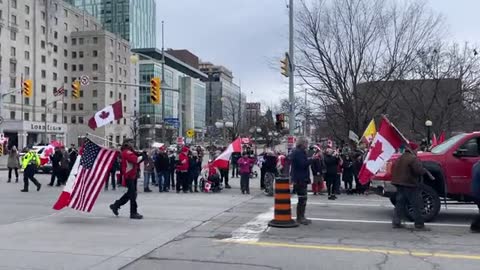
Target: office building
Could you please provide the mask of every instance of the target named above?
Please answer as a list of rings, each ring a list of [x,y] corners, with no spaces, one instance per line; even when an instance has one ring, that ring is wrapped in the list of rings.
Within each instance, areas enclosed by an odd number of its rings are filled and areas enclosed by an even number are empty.
[[[196,68],[191,66],[166,52],[165,55],[165,65],[164,78],[162,82],[162,95],[164,95],[165,105],[165,116],[162,115],[162,104],[152,104],[150,101],[150,91],[149,87],[141,87],[139,96],[140,140],[141,147],[147,147],[153,142],[159,142],[174,143],[177,136],[184,137],[187,130],[193,129],[197,132],[195,138],[197,141],[203,138],[205,123],[205,103],[206,89],[204,81],[208,76]],[[148,85],[152,77],[157,77],[162,78],[162,55],[161,50],[155,49],[135,49],[132,51],[140,56],[139,67],[140,84],[144,84]],[[163,127],[163,118],[167,119],[164,130]]]
[[[254,103],[246,103],[245,116],[246,114],[246,124],[248,128],[255,127],[260,125],[260,121],[262,116],[261,111],[261,103],[256,102]]]
[[[97,18],[102,24],[104,29],[120,36],[124,39],[130,41],[132,48],[152,48],[156,46],[156,7],[155,0],[70,0],[66,0],[85,12]]]
[[[46,0],[37,1],[25,0],[5,0],[0,2],[0,74],[0,88],[4,97],[0,103],[1,115],[5,120],[0,129],[9,139],[10,145],[21,147],[58,140],[68,143],[77,143],[78,137],[85,135],[85,124],[92,115],[94,100],[112,88],[95,88],[93,84],[82,88],[82,97],[74,100],[71,95],[71,82],[82,75],[88,75],[90,79],[103,79],[102,71],[109,75],[104,79],[108,81],[118,79],[108,74],[112,54],[106,52],[106,47],[101,48],[100,43],[107,39],[107,46],[112,34],[101,30],[101,25],[94,17],[84,14],[64,1]],[[32,80],[32,97],[21,97],[22,80]],[[125,41],[119,41],[123,51],[114,51],[115,60],[120,55],[123,62],[126,57],[128,67],[130,62],[124,46],[129,46]],[[125,128],[120,128],[111,135],[123,137],[125,133]],[[116,63],[115,72],[120,66],[124,70],[131,70],[124,64]],[[101,109],[107,102],[97,101],[97,108]],[[121,75],[123,81],[133,73],[129,72]],[[66,91],[63,96],[57,94],[62,87]],[[131,92],[121,91],[127,93],[127,103],[133,101],[128,96]],[[95,132],[101,133],[101,128]]]

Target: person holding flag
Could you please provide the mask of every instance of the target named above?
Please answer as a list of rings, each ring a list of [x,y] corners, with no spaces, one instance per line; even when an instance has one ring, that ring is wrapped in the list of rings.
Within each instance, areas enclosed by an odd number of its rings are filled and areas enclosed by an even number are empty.
[[[130,219],[141,219],[144,217],[137,212],[137,204],[136,200],[137,194],[137,182],[138,176],[137,172],[139,168],[139,164],[144,161],[146,157],[145,151],[142,156],[138,156],[135,151],[133,145],[134,141],[132,139],[128,139],[124,141],[121,150],[121,165],[122,185],[127,187],[127,191],[121,198],[110,205],[110,208],[116,217],[119,213],[118,210],[130,200]]]

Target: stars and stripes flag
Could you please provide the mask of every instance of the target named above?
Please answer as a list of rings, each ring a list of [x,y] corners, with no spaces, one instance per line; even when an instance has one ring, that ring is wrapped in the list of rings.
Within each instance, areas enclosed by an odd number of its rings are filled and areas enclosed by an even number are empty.
[[[110,170],[119,153],[118,151],[104,148],[87,139],[84,146],[76,160],[64,189],[59,198],[52,209],[59,210],[67,206],[76,210],[87,212],[91,211],[100,192],[108,178]]]
[[[56,89],[55,88],[53,92],[54,96],[59,96],[64,94],[65,92],[65,90],[63,86],[59,87],[61,88]]]

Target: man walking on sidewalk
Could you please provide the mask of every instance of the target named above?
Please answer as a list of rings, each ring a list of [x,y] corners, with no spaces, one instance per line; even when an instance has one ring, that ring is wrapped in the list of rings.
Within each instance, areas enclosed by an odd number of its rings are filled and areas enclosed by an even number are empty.
[[[299,137],[296,143],[296,147],[290,155],[291,167],[291,180],[294,184],[294,188],[296,191],[298,197],[297,212],[297,222],[304,225],[307,225],[311,223],[311,220],[305,218],[305,214],[307,202],[307,187],[310,182],[310,167],[312,160],[307,157],[306,148],[307,150],[308,141],[303,137]]]
[[[38,166],[40,166],[40,159],[38,155],[34,150],[30,150],[23,158],[22,163],[22,167],[24,171],[24,189],[21,190],[21,192],[28,192],[29,184],[29,180],[33,182],[36,186],[38,192],[41,188],[41,185],[36,179],[34,176],[36,172]]]

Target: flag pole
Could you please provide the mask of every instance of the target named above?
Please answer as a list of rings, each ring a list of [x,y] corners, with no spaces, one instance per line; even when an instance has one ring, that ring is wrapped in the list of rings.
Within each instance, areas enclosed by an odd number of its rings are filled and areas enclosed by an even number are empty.
[[[90,137],[95,138],[102,140],[106,142],[112,143],[112,144],[120,146],[121,145],[113,141],[111,141],[107,139],[91,133],[88,133],[87,131],[86,135],[87,139],[90,135]]]

